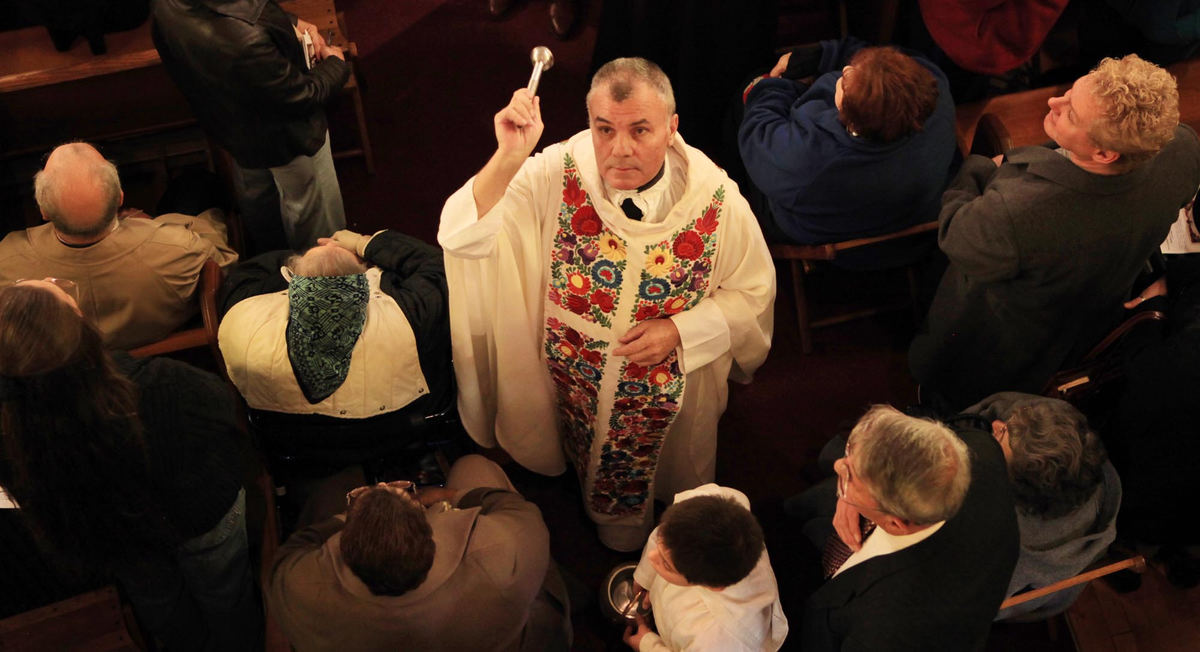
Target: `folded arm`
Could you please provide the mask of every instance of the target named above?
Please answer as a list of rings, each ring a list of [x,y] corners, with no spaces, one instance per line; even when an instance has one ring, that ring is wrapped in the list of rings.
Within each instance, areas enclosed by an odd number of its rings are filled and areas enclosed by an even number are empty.
[[[1006,201],[1002,193],[988,186],[997,174],[997,166],[992,160],[972,154],[964,163],[958,175],[944,193],[939,221],[938,243],[953,265],[961,272],[980,281],[995,281],[1015,277],[1019,269],[1019,254]]]

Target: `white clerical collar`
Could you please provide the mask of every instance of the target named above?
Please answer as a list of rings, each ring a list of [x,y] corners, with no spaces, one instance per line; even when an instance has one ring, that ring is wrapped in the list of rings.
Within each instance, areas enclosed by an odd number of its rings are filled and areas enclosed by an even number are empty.
[[[933,524],[916,532],[904,535],[892,535],[880,527],[876,527],[866,539],[859,551],[853,553],[833,575],[839,575],[847,569],[872,558],[897,552],[911,546],[915,545],[936,533],[947,522],[943,520]]]
[[[635,206],[642,211],[643,217],[641,221],[648,223],[657,223],[663,221],[672,206],[663,206],[671,185],[671,167],[668,156],[664,160],[662,167],[658,176],[647,184],[638,189],[624,190],[614,188],[604,180],[603,184],[606,195],[613,204],[620,207],[626,199],[632,199]]]

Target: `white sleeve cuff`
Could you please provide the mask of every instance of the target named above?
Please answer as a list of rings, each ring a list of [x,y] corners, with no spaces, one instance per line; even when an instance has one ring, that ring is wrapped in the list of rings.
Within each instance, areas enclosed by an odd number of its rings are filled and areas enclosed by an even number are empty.
[[[494,249],[496,238],[502,226],[504,199],[497,203],[488,213],[481,217],[477,213],[473,192],[474,176],[447,199],[441,215],[438,236],[438,242],[447,254],[462,258],[475,259],[488,257]]]
[[[729,351],[731,346],[729,328],[719,305],[710,298],[706,298],[693,308],[671,317],[680,335],[680,368],[685,373],[690,373],[710,363]]]

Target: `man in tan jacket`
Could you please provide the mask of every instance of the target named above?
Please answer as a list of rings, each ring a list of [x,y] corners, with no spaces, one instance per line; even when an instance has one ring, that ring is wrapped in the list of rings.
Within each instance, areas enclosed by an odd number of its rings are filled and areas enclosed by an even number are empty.
[[[569,606],[563,582],[549,554],[549,535],[538,508],[518,494],[498,465],[476,454],[459,459],[450,471],[445,488],[425,488],[418,495],[406,481],[359,487],[346,494],[347,511],[295,532],[278,551],[266,587],[268,607],[291,644],[299,651],[349,652],[398,649],[479,652],[490,650],[553,651],[570,648]],[[307,511],[317,519],[322,508],[312,509],[312,500]]]
[[[229,247],[220,209],[213,208],[195,216],[168,214],[150,220],[143,215],[118,218],[118,211],[124,200],[116,167],[87,143],[70,143],[54,149],[35,178],[35,196],[46,224],[8,234],[0,243],[0,281],[52,277],[76,283],[81,311],[98,325],[107,348],[130,349],[158,340],[181,327],[198,310],[193,298],[203,264],[211,257],[224,267],[237,261],[237,254]]]

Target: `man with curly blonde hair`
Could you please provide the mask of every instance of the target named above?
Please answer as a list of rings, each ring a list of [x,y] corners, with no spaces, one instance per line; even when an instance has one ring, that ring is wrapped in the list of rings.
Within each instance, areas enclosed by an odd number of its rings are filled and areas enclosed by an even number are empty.
[[[1167,71],[1134,55],[1105,60],[1062,95],[1050,99],[1044,127],[1052,146],[1020,147],[994,160],[971,155],[943,197],[938,243],[950,261],[923,328],[910,347],[910,367],[930,402],[944,409],[958,410],[1000,390],[1039,393],[1052,374],[1077,359],[1122,319],[1122,309],[1138,271],[1163,240],[1182,206],[1191,199],[1200,183],[1200,143],[1193,128],[1179,124],[1177,83]]]

